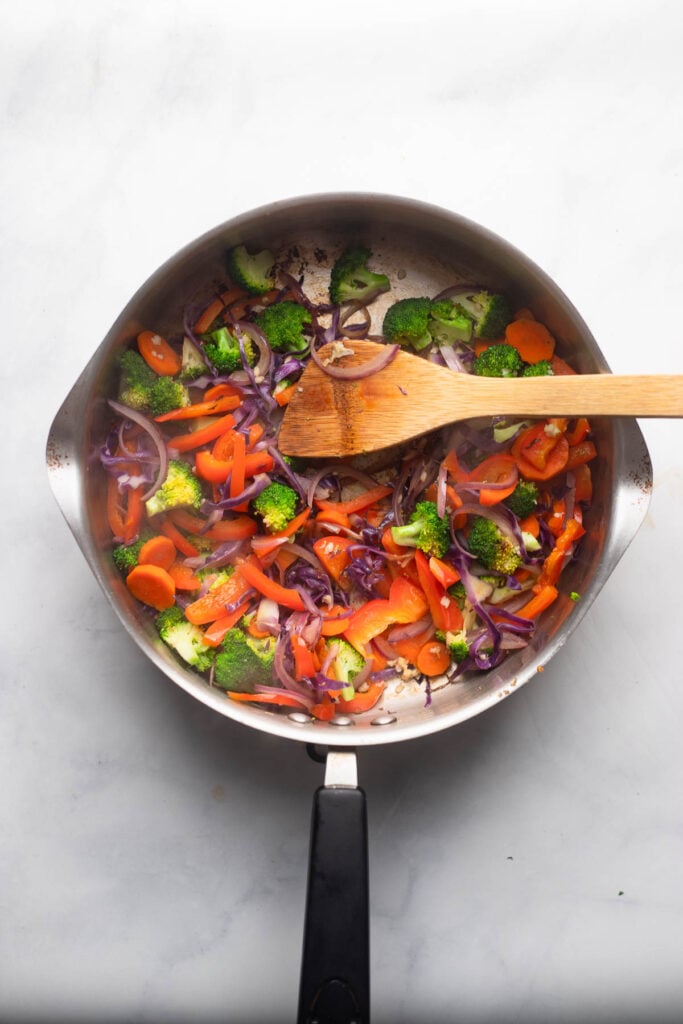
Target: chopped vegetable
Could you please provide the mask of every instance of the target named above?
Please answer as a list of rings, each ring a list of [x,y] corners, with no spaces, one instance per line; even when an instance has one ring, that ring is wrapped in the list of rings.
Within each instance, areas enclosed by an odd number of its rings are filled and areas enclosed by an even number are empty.
[[[287,270],[288,257],[236,247],[227,256],[232,286],[216,291],[202,312],[187,311],[168,341],[152,330],[142,330],[119,359],[118,401],[108,402],[115,417],[100,453],[107,479],[103,502],[112,537],[112,557],[132,596],[153,611],[160,638],[185,667],[237,700],[265,706],[271,715],[303,710],[320,721],[367,711],[383,700],[388,673],[428,688],[428,680],[444,675],[452,684],[499,665],[508,650],[526,646],[534,637],[537,620],[560,596],[564,571],[586,529],[592,495],[591,462],[599,456],[586,418],[462,425],[434,444],[420,440],[401,462],[375,475],[335,459],[326,465],[283,457],[278,450],[278,423],[309,357],[318,362],[317,348],[371,330],[373,300],[391,286],[381,267],[368,268],[372,253],[363,245],[345,251],[331,270],[331,306],[321,306]],[[390,300],[382,325],[388,358],[402,344],[461,371],[486,376],[538,376],[575,371],[555,353],[555,338],[528,308],[513,316],[504,296],[453,286],[436,299],[419,296]],[[580,595],[564,592],[563,613]],[[349,310],[361,312],[363,321],[348,323]]]

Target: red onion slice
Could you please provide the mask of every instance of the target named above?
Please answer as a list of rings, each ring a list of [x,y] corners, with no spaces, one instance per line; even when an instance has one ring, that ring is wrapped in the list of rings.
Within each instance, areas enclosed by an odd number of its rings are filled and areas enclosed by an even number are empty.
[[[357,380],[366,378],[380,371],[390,364],[400,349],[400,345],[387,345],[382,352],[358,366],[344,368],[331,363],[324,363],[315,347],[311,346],[311,358],[323,372],[337,379],[346,380]]]
[[[156,478],[151,486],[142,496],[142,500],[145,501],[155,494],[166,478],[168,470],[169,457],[165,442],[157,426],[145,415],[113,400],[109,399],[108,404],[116,413],[130,420],[140,426],[150,437],[159,454],[159,465]]]
[[[339,332],[343,337],[362,339],[366,338],[371,324],[371,316],[365,304],[361,302],[356,302],[347,309],[340,315],[339,324]],[[364,321],[348,325],[348,321],[358,312],[364,312]]]

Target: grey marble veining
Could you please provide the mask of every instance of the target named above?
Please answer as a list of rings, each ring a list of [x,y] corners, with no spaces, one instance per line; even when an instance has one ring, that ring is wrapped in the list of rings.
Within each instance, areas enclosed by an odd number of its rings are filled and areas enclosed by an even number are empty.
[[[681,8],[671,3],[498,2],[346,5],[336,14],[309,0],[284,8],[270,1],[240,12],[214,1],[93,4],[38,2],[1,7],[0,56],[3,445],[0,737],[0,1021],[273,1022],[292,1021],[296,1005],[311,795],[323,776],[301,748],[224,721],[171,685],[129,642],[91,576],[49,493],[42,455],[48,427],[63,397],[122,306],[153,269],[187,240],[234,214],[280,196],[347,188],[413,195],[457,210],[502,234],[554,275],[588,321],[614,371],[683,372],[678,311],[682,283]],[[361,752],[358,770],[369,799],[373,1002],[375,1023],[664,1022],[683,1018],[683,805],[680,549],[675,544],[683,498],[681,422],[642,423],[656,472],[648,520],[580,628],[539,679],[489,713],[433,738]]]

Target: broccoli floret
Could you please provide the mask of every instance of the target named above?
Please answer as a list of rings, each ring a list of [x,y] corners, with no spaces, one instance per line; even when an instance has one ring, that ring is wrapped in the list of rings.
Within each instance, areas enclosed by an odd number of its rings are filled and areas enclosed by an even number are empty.
[[[334,264],[331,273],[329,293],[332,302],[336,304],[349,301],[366,301],[390,289],[390,283],[387,275],[370,272],[366,265],[372,254],[370,249],[363,247],[350,247],[344,251]]]
[[[213,332],[203,336],[205,340],[204,350],[211,363],[219,373],[226,374],[243,369],[243,364],[238,340],[225,326]],[[243,334],[242,339],[246,358],[249,365],[253,366],[257,359],[257,354],[251,339]]]
[[[125,350],[120,357],[121,376],[119,390],[119,399],[121,403],[138,410],[144,410],[149,406],[151,391],[155,383],[159,379],[157,375],[147,364],[140,354],[132,350]]]
[[[383,321],[382,334],[387,340],[403,346],[409,346],[417,350],[421,350],[431,343],[432,339],[429,329],[430,320],[431,300],[424,297],[401,299],[388,308]]]
[[[306,349],[309,343],[303,332],[303,326],[311,324],[311,314],[305,307],[295,301],[286,301],[276,303],[263,309],[256,317],[256,323],[265,336],[271,348],[277,352],[300,352]]]
[[[505,537],[493,522],[483,517],[475,517],[471,526],[468,541],[470,551],[485,568],[507,575],[513,573],[521,563],[521,556],[511,541]]]
[[[457,663],[459,663],[469,656],[469,645],[464,631],[454,632],[448,631],[445,635],[444,641],[453,660]]]
[[[436,503],[429,501],[418,502],[407,525],[391,528],[392,537],[396,544],[418,548],[430,557],[434,556],[440,558],[444,556],[450,545],[448,521],[445,517],[439,517]]]
[[[479,292],[459,297],[459,304],[474,320],[474,336],[486,339],[496,339],[504,336],[505,328],[512,320],[512,312],[506,298],[499,294],[492,294],[486,291]]]
[[[284,529],[295,515],[298,501],[298,495],[292,488],[276,481],[267,486],[251,503],[251,510],[260,516],[268,532],[274,533]]]
[[[505,499],[504,503],[519,519],[523,519],[532,514],[536,506],[538,499],[538,488],[535,482],[520,480],[512,493]]]
[[[252,643],[239,628],[232,628],[226,634],[221,644],[215,660],[214,683],[224,689],[239,692],[254,692],[254,688],[257,683],[267,685],[272,683],[272,661],[268,662],[264,654],[255,652]]]
[[[330,644],[336,649],[334,662],[335,676],[341,683],[350,684],[364,667],[365,659],[348,641],[341,637],[334,637]]]
[[[247,644],[257,659],[261,667],[262,677],[260,681],[267,685],[273,682],[274,659],[275,655],[276,639],[272,636],[261,638],[255,638],[248,635],[246,638]]]
[[[190,339],[184,337],[181,357],[182,363],[179,378],[182,382],[189,383],[204,375],[207,371],[207,367],[200,352]]]
[[[463,610],[467,596],[465,587],[463,582],[459,580],[447,588],[447,593],[456,603],[461,610]]]
[[[112,555],[115,564],[118,570],[127,575],[138,563],[139,554],[145,538],[140,538],[131,544],[118,546],[113,550]]]
[[[205,643],[202,631],[186,619],[179,606],[175,605],[170,608],[161,612],[156,618],[156,626],[162,640],[170,647],[189,665],[199,672],[207,671],[211,666],[215,653],[214,649]]]
[[[160,376],[154,383],[151,390],[149,405],[153,416],[159,416],[178,408],[184,407],[190,404],[188,391],[181,382],[170,376]]]
[[[521,376],[526,377],[532,377],[554,375],[554,372],[550,363],[548,360],[541,360],[535,363],[525,366]]]
[[[191,507],[198,510],[202,500],[202,492],[200,482],[193,472],[188,464],[177,460],[170,460],[167,475],[163,485],[145,502],[147,513],[150,517],[173,508],[184,507]]]
[[[262,295],[275,288],[274,266],[275,258],[269,250],[263,250],[253,255],[249,254],[244,245],[240,245],[229,251],[227,260],[229,273],[234,283],[240,286],[253,295]]]
[[[461,342],[467,343],[471,340],[473,329],[473,321],[459,305],[455,304],[447,299],[432,303],[430,312],[429,329],[431,336],[437,345],[451,345]]]
[[[490,377],[513,377],[518,375],[522,367],[522,361],[517,349],[510,345],[504,343],[491,346],[477,356],[473,364],[473,371],[475,375]]]

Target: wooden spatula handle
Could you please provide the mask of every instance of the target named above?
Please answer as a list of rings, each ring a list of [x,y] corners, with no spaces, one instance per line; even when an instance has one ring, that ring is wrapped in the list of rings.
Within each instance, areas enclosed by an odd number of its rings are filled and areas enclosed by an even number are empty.
[[[592,374],[517,379],[471,378],[473,400],[476,391],[477,414],[485,400],[499,415],[534,416],[580,416],[683,417],[683,376],[654,375],[644,376],[613,376],[609,374]],[[458,398],[458,419],[464,414],[462,396]]]

